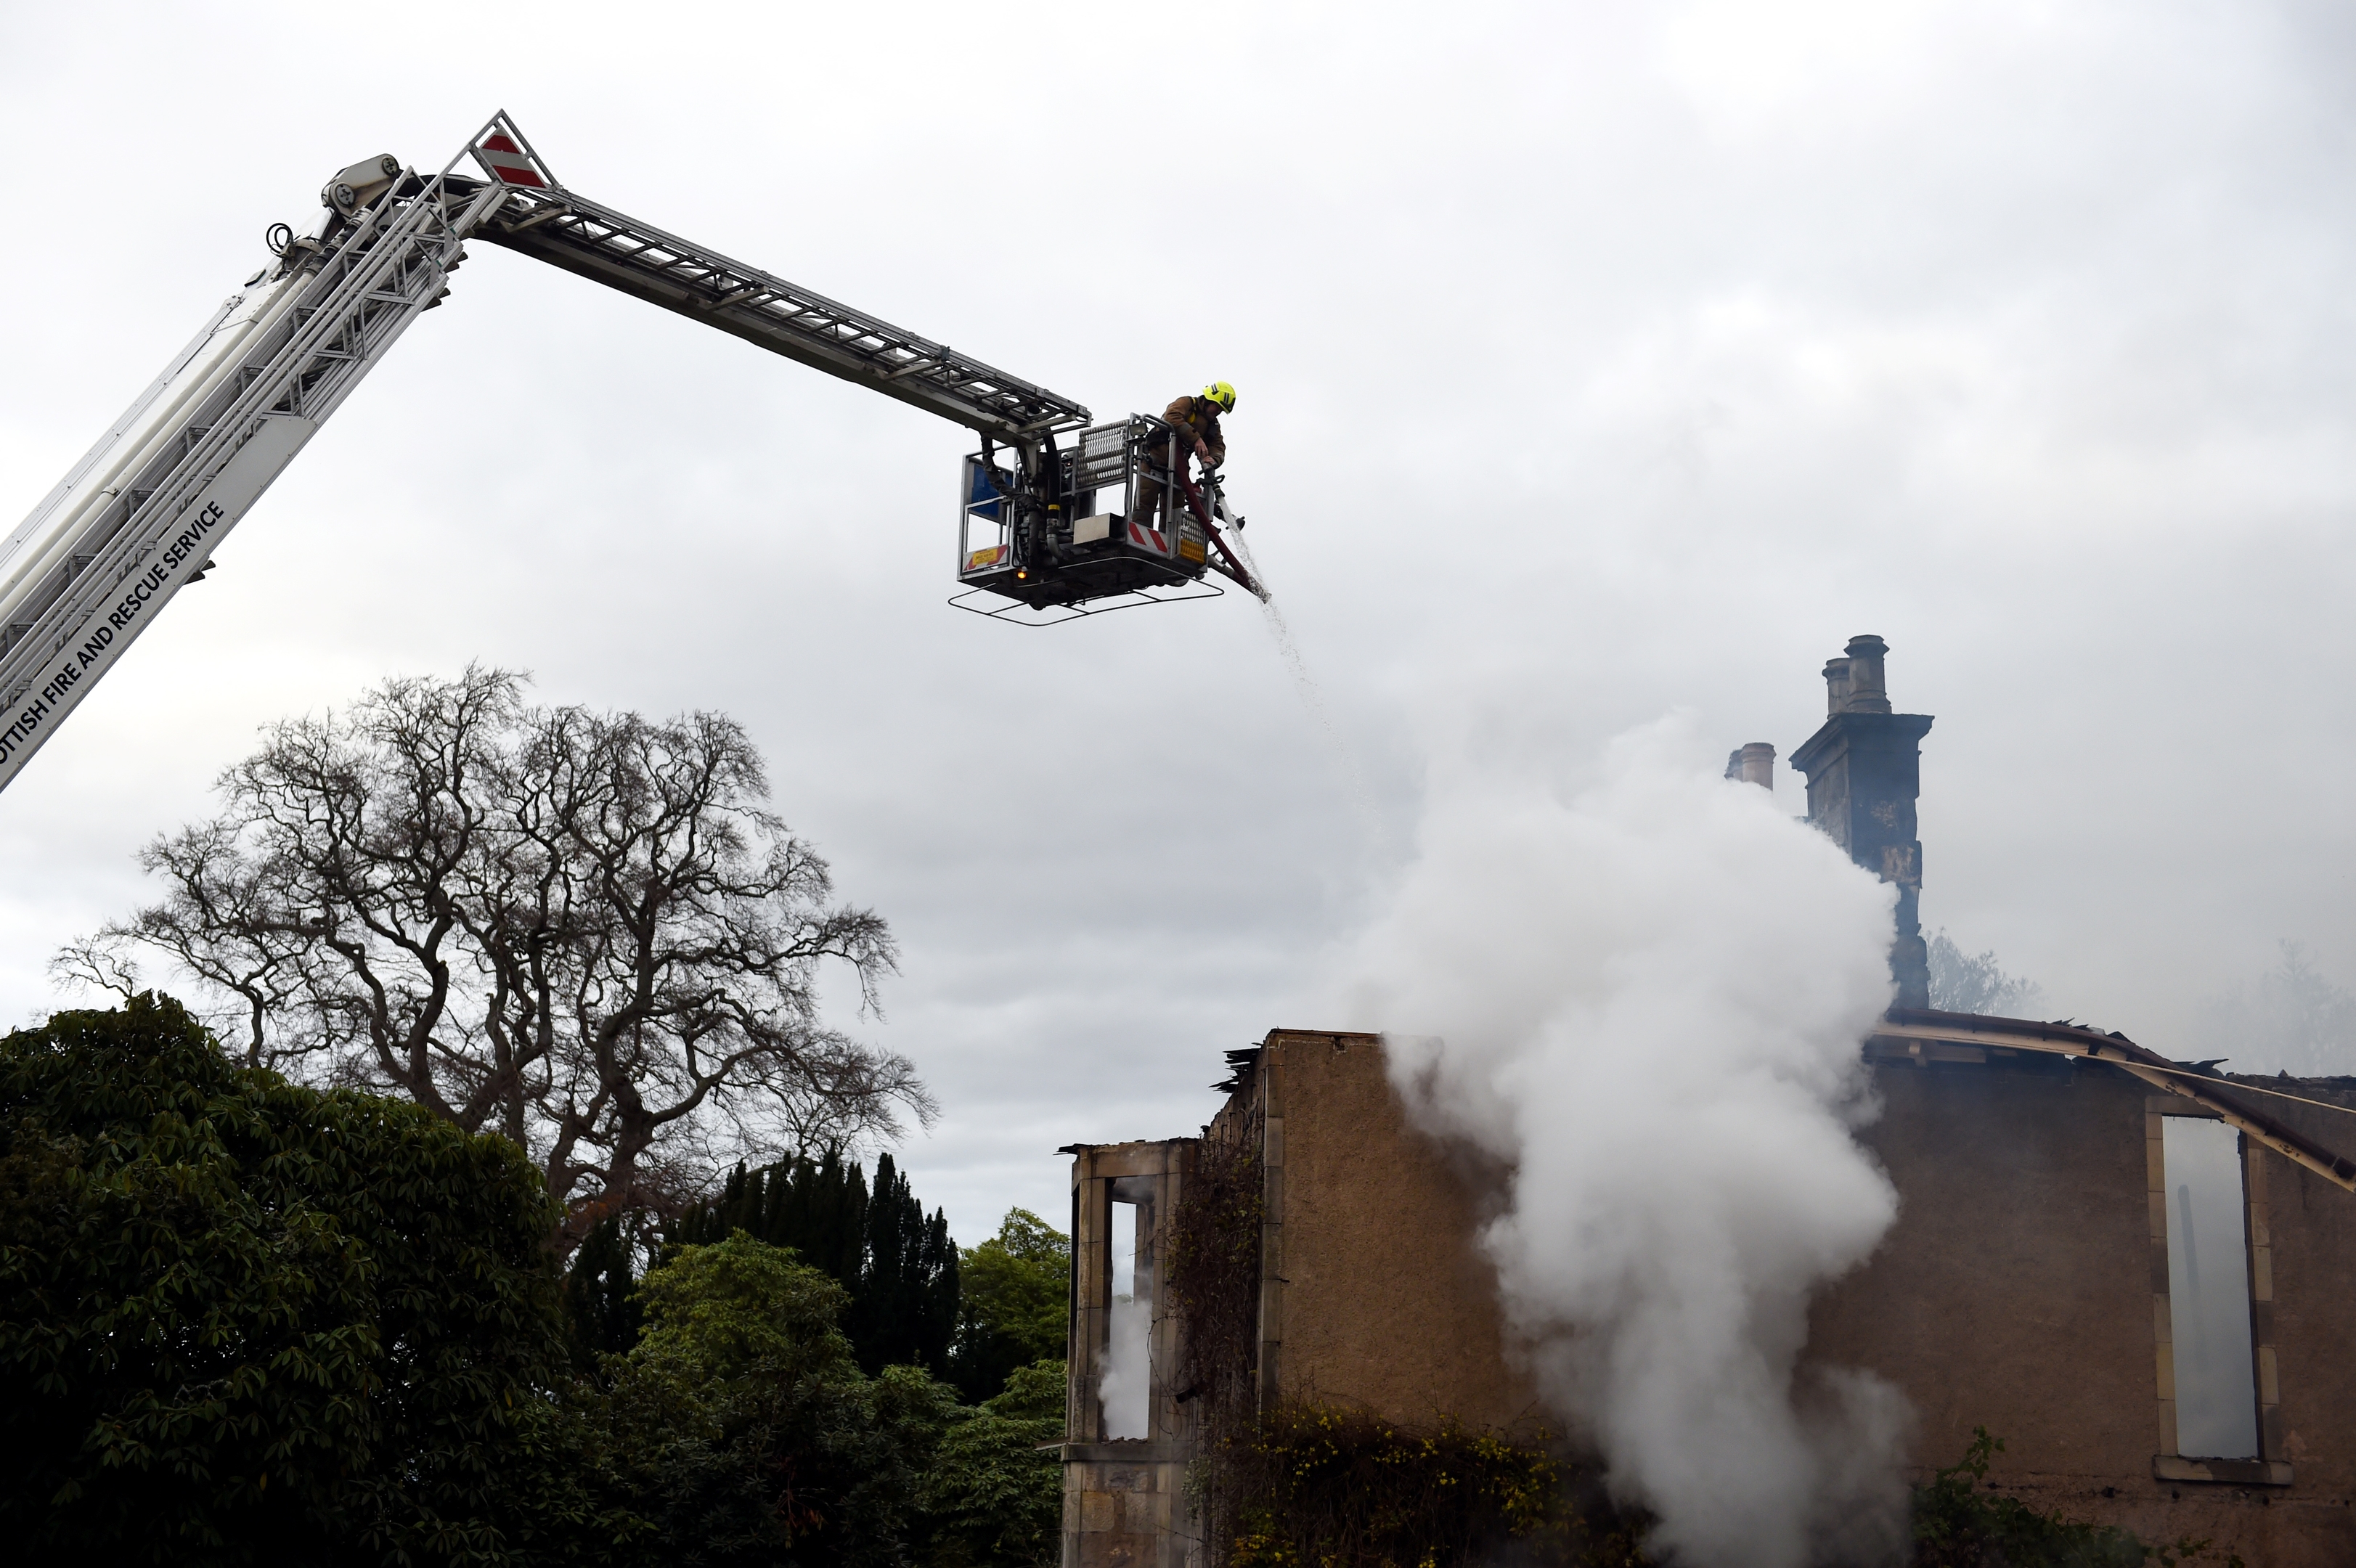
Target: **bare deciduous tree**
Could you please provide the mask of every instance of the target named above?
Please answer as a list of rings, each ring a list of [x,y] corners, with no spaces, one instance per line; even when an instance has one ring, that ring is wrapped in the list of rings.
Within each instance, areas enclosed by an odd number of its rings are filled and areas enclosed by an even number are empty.
[[[817,991],[822,961],[841,959],[857,979],[863,1015],[896,955],[885,921],[869,910],[833,904],[827,864],[770,812],[761,759],[738,725],[703,712],[668,721],[526,703],[518,677],[473,667],[456,680],[392,679],[343,713],[273,725],[261,750],[223,775],[224,814],[154,841],[141,859],[166,884],[164,901],[59,954],[59,973],[112,989],[136,984],[130,950],[159,949],[204,988],[252,1061],[304,1076],[402,1093],[469,1130],[498,1130],[530,1149],[568,1212],[567,1246],[606,1212],[666,1207],[718,1157],[783,1153],[822,1127],[833,1138],[894,1136],[905,1113],[929,1123],[934,1104],[908,1061],[822,1025]]]
[[[1943,928],[1933,935],[1927,945],[1931,1007],[1944,1010],[1995,1016],[2019,1016],[2023,1009],[2039,1005],[2044,988],[2035,981],[2003,972],[1992,949],[1975,955],[1965,954]]]
[[[2195,1011],[2191,1028],[2203,1053],[2211,1052],[2241,1072],[2283,1072],[2294,1076],[2330,1076],[2356,1072],[2356,996],[2327,978],[2300,942],[2279,941],[2280,965],[2250,984],[2238,983]]]

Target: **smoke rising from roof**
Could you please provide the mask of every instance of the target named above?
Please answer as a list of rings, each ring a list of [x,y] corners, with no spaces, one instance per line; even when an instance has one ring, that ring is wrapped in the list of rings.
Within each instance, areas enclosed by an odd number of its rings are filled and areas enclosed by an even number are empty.
[[[1888,999],[1892,894],[1757,787],[1718,778],[1683,723],[1671,718],[1616,739],[1593,783],[1567,790],[1539,769],[1484,770],[1434,783],[1415,862],[1392,904],[1352,956],[1354,1023],[1388,1032],[1394,1079],[1422,1126],[1501,1160],[1512,1172],[1505,1207],[1484,1231],[1511,1335],[1551,1407],[1605,1457],[1614,1492],[1660,1516],[1655,1545],[1696,1568],[1793,1568],[1814,1560],[1881,1561],[1903,1540],[1905,1403],[1897,1390],[1860,1371],[1795,1373],[1812,1289],[1865,1259],[1896,1215],[1896,1193],[1849,1130],[1871,1114],[1858,1042]]]

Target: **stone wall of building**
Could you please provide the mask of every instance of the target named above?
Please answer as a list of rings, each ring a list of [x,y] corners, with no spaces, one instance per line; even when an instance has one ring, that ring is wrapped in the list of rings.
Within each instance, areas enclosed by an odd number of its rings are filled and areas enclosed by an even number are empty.
[[[1902,1204],[1897,1223],[1869,1262],[1822,1291],[1812,1314],[1808,1361],[1870,1369],[1904,1390],[1919,1418],[1910,1458],[1917,1479],[1960,1456],[1979,1425],[2007,1441],[1991,1480],[2043,1510],[2125,1526],[2153,1542],[2206,1536],[2258,1568],[2344,1568],[2356,1555],[2356,1195],[2245,1139],[2254,1335],[2265,1360],[2263,1459],[2213,1467],[2176,1453],[2169,1368],[2165,1190],[2154,1157],[2162,1118],[2201,1110],[2110,1066],[2021,1052],[1877,1040],[1868,1050],[1883,1111],[1859,1136],[1889,1171]],[[1258,1136],[1265,1158],[1259,1396],[1346,1403],[1405,1424],[1449,1416],[1499,1428],[1546,1420],[1513,1360],[1478,1235],[1500,1173],[1468,1168],[1411,1125],[1387,1079],[1376,1036],[1280,1029],[1237,1068],[1237,1089],[1208,1136]],[[1177,1446],[1072,1445],[1066,1568],[1187,1568],[1192,1534],[1170,1496],[1185,1456]],[[2266,1100],[2267,1111],[2327,1149],[2353,1143],[2342,1114]],[[1178,1170],[1180,1157],[1120,1145],[1120,1169],[1146,1161]],[[1109,1179],[1108,1150],[1082,1150],[1087,1181]],[[2278,1091],[2346,1099],[2325,1086],[2264,1081]],[[1089,1262],[1081,1261],[1082,1292],[1099,1292]]]
[[[1534,1392],[1508,1362],[1490,1266],[1478,1249],[1484,1195],[1495,1192],[1498,1173],[1472,1169],[1410,1126],[1387,1076],[1380,1040],[1365,1034],[1279,1030],[1266,1038],[1252,1091],[1263,1097],[1270,1244],[1264,1255],[1262,1395],[1348,1403],[1400,1423],[1422,1424],[1445,1415],[1501,1429],[1540,1418]]]
[[[1901,1218],[1867,1266],[1822,1293],[1812,1316],[1809,1360],[1872,1370],[1904,1390],[1919,1419],[1912,1456],[1918,1468],[1954,1460],[1982,1425],[2008,1445],[1991,1479],[2038,1509],[2126,1526],[2151,1542],[2207,1536],[2256,1564],[2305,1568],[2356,1562],[2356,1196],[2244,1139],[2252,1249],[2266,1254],[2253,1273],[2254,1335],[2276,1370],[2263,1436],[2271,1477],[2198,1481],[2168,1472],[2202,1467],[2176,1454],[2164,1214],[2155,1215],[2157,1122],[2199,1109],[2113,1070],[2045,1059],[1916,1064],[1885,1059],[1874,1065],[1883,1114],[1859,1137],[1881,1160],[1902,1198]],[[2317,1141],[2347,1143],[2347,1130],[2316,1125]]]

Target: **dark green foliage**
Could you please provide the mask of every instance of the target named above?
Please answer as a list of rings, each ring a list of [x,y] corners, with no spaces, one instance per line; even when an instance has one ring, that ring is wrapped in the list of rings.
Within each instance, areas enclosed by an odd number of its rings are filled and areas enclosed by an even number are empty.
[[[1912,1509],[1916,1568],[2140,1568],[2147,1560],[2169,1567],[2209,1559],[2210,1541],[2183,1540],[2171,1546],[2147,1547],[2126,1529],[2065,1520],[2057,1513],[2040,1513],[2017,1499],[1986,1493],[1981,1486],[2004,1444],[1981,1425],[1959,1463],[1937,1471],[1930,1483],[1915,1489]],[[2227,1552],[2222,1559],[2223,1568],[2244,1568],[2239,1555]]]
[[[957,1250],[947,1231],[945,1213],[937,1211],[928,1221],[906,1179],[896,1172],[891,1155],[878,1157],[873,1190],[866,1210],[866,1263],[846,1323],[862,1367],[872,1374],[889,1365],[911,1364],[946,1371],[956,1326],[959,1296]]]
[[[795,1158],[749,1171],[740,1163],[716,1199],[690,1209],[664,1231],[667,1246],[718,1243],[740,1230],[755,1240],[793,1250],[801,1263],[817,1268],[850,1289],[858,1285],[865,1262],[868,1191],[860,1165],[830,1150],[819,1160]]]
[[[1037,1448],[1061,1437],[1061,1366],[1036,1368],[990,1406],[969,1410],[920,1366],[890,1364],[871,1377],[843,1324],[864,1306],[905,1350],[945,1361],[958,1277],[943,1217],[926,1218],[887,1160],[871,1204],[855,1164],[738,1175],[721,1202],[830,1249],[848,1284],[747,1235],[670,1246],[667,1262],[633,1280],[634,1242],[613,1221],[591,1232],[561,1290],[545,1245],[554,1212],[539,1175],[513,1147],[393,1100],[295,1087],[268,1071],[234,1066],[176,1003],[142,996],[120,1012],[70,1012],[0,1041],[0,1511],[14,1562],[610,1566],[796,1563],[797,1568],[1031,1568],[1052,1555],[1061,1519],[1057,1465]]]
[[[611,1365],[613,1389],[589,1411],[609,1479],[654,1526],[647,1562],[694,1567],[789,1562],[815,1568],[893,1568],[913,1554],[922,1528],[914,1508],[919,1477],[957,1410],[950,1392],[916,1368],[896,1367],[872,1380],[863,1376],[838,1324],[849,1294],[824,1274],[742,1233],[714,1244],[686,1246],[639,1282],[647,1328],[629,1357]]]
[[[1060,1358],[1015,1370],[1001,1392],[947,1430],[921,1484],[918,1501],[931,1535],[928,1560],[938,1568],[1044,1568],[1060,1555],[1062,1505],[1061,1461],[1055,1448],[1066,1436],[1066,1364]]]
[[[505,1140],[468,1135],[421,1109],[352,1093],[322,1093],[230,1062],[175,1002],[143,995],[123,1010],[68,1012],[0,1042],[0,1525],[18,1559],[190,1563],[322,1560],[463,1563],[496,1560],[504,1486],[536,1442],[560,1339],[553,1274],[541,1247],[554,1217],[536,1171]]]
[[[1052,1341],[1055,1359],[1020,1367],[999,1397],[969,1408],[917,1366],[892,1364],[869,1379],[843,1327],[859,1311],[859,1297],[842,1279],[745,1232],[711,1239],[717,1218],[735,1215],[780,1233],[827,1236],[855,1198],[863,1225],[850,1235],[860,1245],[900,1246],[901,1278],[916,1275],[917,1301],[961,1277],[933,1264],[948,1243],[941,1217],[926,1221],[896,1169],[879,1161],[877,1186],[899,1218],[880,1237],[863,1228],[870,1208],[858,1167],[829,1162],[737,1172],[716,1199],[675,1224],[666,1260],[641,1287],[648,1328],[631,1355],[605,1361],[612,1392],[595,1411],[604,1449],[617,1460],[611,1484],[652,1520],[663,1562],[740,1563],[776,1553],[856,1565],[890,1562],[889,1552],[945,1568],[1032,1568],[1057,1555],[1061,1525],[1061,1467],[1052,1446],[1064,1438],[1064,1312],[1067,1241],[1032,1216],[1016,1211],[984,1252],[1019,1268],[997,1270],[995,1301],[1018,1342]],[[894,1278],[888,1250],[881,1270],[854,1252],[851,1282]]]
[[[748,1171],[740,1164],[717,1198],[683,1214],[665,1231],[666,1253],[682,1246],[716,1243],[740,1230],[753,1240],[793,1250],[798,1260],[837,1280],[850,1294],[841,1322],[862,1369],[871,1376],[892,1365],[920,1365],[938,1371],[948,1368],[958,1307],[958,1255],[940,1211],[927,1220],[889,1153],[878,1157],[872,1198],[859,1166],[831,1152],[819,1161],[798,1158]]]
[[[562,1286],[564,1315],[576,1368],[594,1372],[601,1356],[626,1354],[637,1344],[643,1317],[636,1295],[632,1244],[618,1217],[610,1217],[593,1227],[575,1252]]]
[[[996,1396],[1018,1371],[1051,1360],[1060,1368],[1067,1353],[1070,1283],[1070,1240],[1030,1211],[1015,1209],[1007,1213],[999,1234],[961,1253],[958,1276],[961,1294],[950,1377],[964,1399],[975,1404]]]

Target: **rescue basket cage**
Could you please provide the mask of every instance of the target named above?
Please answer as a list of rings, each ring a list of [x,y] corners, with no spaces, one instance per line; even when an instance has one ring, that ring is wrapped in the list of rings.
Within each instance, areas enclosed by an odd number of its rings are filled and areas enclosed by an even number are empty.
[[[1205,571],[1215,570],[1258,592],[1216,536],[1215,519],[1227,516],[1214,474],[1190,483],[1183,464],[1191,444],[1160,418],[1134,415],[1079,431],[1069,449],[1046,448],[1038,457],[1038,478],[1026,477],[1013,453],[989,443],[965,458],[960,469],[958,606],[1021,624],[1045,624],[1117,608],[1220,594]]]

